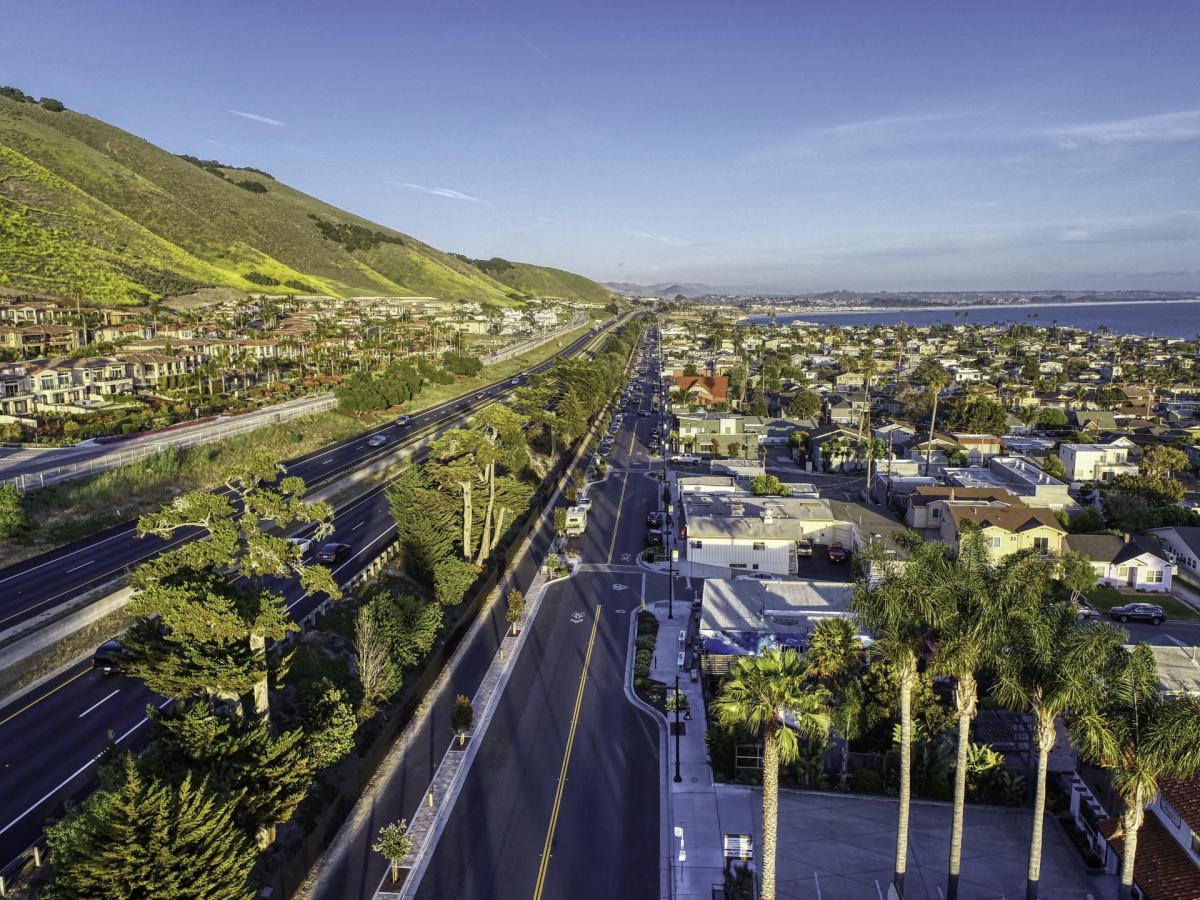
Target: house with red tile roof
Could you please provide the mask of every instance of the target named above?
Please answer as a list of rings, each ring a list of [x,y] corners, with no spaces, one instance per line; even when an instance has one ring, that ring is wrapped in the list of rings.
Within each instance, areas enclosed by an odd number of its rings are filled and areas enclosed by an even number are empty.
[[[689,403],[704,405],[728,403],[729,377],[725,376],[679,375],[674,378],[676,391],[684,392]]]
[[[1200,774],[1181,780],[1160,782],[1160,797],[1149,809],[1137,836],[1134,882],[1144,900],[1195,900],[1200,897]],[[1110,860],[1108,871],[1119,871],[1119,859],[1124,847],[1123,837],[1116,836],[1120,820],[1113,818],[1099,823],[1099,828],[1116,860]]]

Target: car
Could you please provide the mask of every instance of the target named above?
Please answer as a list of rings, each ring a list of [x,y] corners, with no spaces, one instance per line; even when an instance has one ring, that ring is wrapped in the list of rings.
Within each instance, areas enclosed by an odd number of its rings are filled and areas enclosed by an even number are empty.
[[[795,542],[795,550],[798,557],[811,557],[813,554],[813,544],[807,539],[801,539]]]
[[[648,528],[646,532],[645,539],[646,546],[662,546],[663,542],[663,533],[661,528]]]
[[[480,399],[484,399],[486,395],[482,392],[476,394],[475,399],[480,400]]]
[[[780,580],[778,576],[771,573],[763,572],[750,572],[734,576],[734,581],[758,581],[763,582]]]
[[[645,409],[639,409],[637,415],[640,417],[650,417],[650,411]]]
[[[1110,609],[1108,614],[1111,619],[1121,622],[1140,621],[1150,622],[1155,625],[1161,624],[1166,618],[1163,608],[1157,605],[1139,602],[1114,607]]]
[[[369,447],[379,447],[386,443],[388,439],[384,434],[376,434],[367,441]]]
[[[521,383],[519,378],[513,378],[510,382],[511,385],[516,386],[520,384]]]
[[[107,640],[100,645],[95,652],[92,659],[92,668],[99,669],[104,675],[115,674],[122,672],[128,660],[128,652],[118,640]]]
[[[828,545],[827,552],[829,561],[833,563],[841,563],[846,561],[849,557],[849,553],[840,541],[834,540]]]
[[[582,496],[577,498],[575,505],[578,508],[584,510],[590,510],[592,507],[592,499],[587,496]]]
[[[670,457],[670,462],[683,466],[693,466],[699,464],[700,460],[699,457],[687,454],[675,454]]]
[[[646,517],[646,525],[649,527],[658,527],[662,525],[663,516],[660,511],[650,511]]]
[[[351,552],[352,548],[347,544],[335,542],[328,542],[320,547],[315,556],[316,562],[327,562],[334,563],[338,562],[344,558]]]
[[[412,421],[412,417],[408,415],[400,415],[395,421],[395,425],[402,427],[409,425]]]
[[[286,539],[288,543],[292,544],[298,548],[301,555],[306,555],[313,545],[313,541],[309,538],[297,537],[290,537]]]

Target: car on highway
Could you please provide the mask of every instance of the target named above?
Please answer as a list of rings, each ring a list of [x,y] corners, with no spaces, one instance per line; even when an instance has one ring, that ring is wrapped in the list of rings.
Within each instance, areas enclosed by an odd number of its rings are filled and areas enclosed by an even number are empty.
[[[292,544],[298,548],[302,556],[308,553],[314,543],[310,538],[296,537],[290,537],[286,539],[288,543]]]
[[[521,383],[521,379],[519,377],[511,379],[510,384],[514,386],[518,385]]]
[[[739,574],[734,577],[734,581],[752,581],[769,582],[779,581],[780,579],[777,575],[765,572],[748,572],[750,573]]]
[[[650,411],[645,409],[639,409],[637,413],[638,417],[647,417],[650,415]]]
[[[693,466],[700,464],[700,458],[689,454],[675,454],[670,457],[670,462],[682,466]]]
[[[1140,602],[1136,602],[1111,608],[1108,614],[1111,619],[1121,622],[1140,621],[1160,625],[1166,618],[1164,609],[1158,605]]]
[[[480,392],[475,395],[475,399],[479,400],[485,398],[485,393]]]
[[[409,425],[412,421],[412,417],[408,415],[400,415],[395,421],[395,425],[402,427]]]
[[[828,545],[827,552],[829,561],[833,563],[841,563],[846,561],[849,557],[849,553],[840,541],[834,540]]]
[[[798,557],[811,557],[813,554],[813,546],[810,540],[806,539],[800,539],[795,542],[795,550]]]
[[[347,544],[335,542],[328,542],[320,547],[315,556],[316,562],[324,562],[335,563],[340,561],[346,557],[351,552],[352,548]]]
[[[378,447],[388,442],[386,435],[380,434],[376,434],[367,441],[369,447]]]
[[[93,655],[92,662],[92,668],[99,669],[105,675],[114,674],[122,672],[128,660],[128,651],[118,640],[107,640],[99,646]]]

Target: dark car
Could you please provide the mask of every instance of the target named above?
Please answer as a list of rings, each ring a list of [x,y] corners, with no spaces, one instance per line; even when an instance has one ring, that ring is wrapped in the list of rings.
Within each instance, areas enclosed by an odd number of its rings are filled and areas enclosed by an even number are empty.
[[[646,546],[662,546],[663,542],[663,534],[661,528],[648,528],[646,532],[645,539]]]
[[[402,427],[409,425],[412,421],[412,417],[408,415],[400,415],[395,421],[395,425]]]
[[[317,562],[323,562],[336,563],[343,559],[351,552],[352,548],[348,544],[334,542],[330,542],[321,546],[314,557]]]
[[[122,672],[128,658],[128,652],[118,640],[107,640],[94,653],[92,661],[92,667],[100,670],[106,675]]]
[[[1114,607],[1108,611],[1110,618],[1122,622],[1139,621],[1150,622],[1155,625],[1161,624],[1166,618],[1163,608],[1157,605],[1146,603],[1131,603],[1125,605]]]
[[[828,546],[827,551],[829,561],[833,563],[840,563],[844,562],[849,558],[849,554],[841,542],[834,540]]]
[[[661,527],[663,517],[661,511],[650,511],[646,517],[646,525],[649,527]]]

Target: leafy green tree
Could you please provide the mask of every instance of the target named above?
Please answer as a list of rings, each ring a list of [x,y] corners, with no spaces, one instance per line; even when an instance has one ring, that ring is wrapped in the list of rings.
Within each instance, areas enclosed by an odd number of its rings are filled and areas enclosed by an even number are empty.
[[[458,694],[452,709],[450,719],[450,726],[456,735],[460,746],[464,745],[467,731],[471,728],[474,718],[474,711],[470,699],[464,695]]]
[[[1150,477],[1165,480],[1171,478],[1175,473],[1188,470],[1191,464],[1185,452],[1169,445],[1160,444],[1150,447],[1144,454],[1139,467],[1144,474]]]
[[[1071,604],[1076,603],[1081,595],[1094,589],[1097,582],[1097,573],[1091,562],[1083,555],[1075,551],[1067,551],[1059,561],[1059,578],[1064,586],[1071,592]]]
[[[873,633],[872,653],[891,667],[898,684],[900,772],[899,805],[893,884],[901,897],[907,865],[909,814],[912,784],[912,699],[914,686],[918,683],[917,663],[926,641],[944,613],[944,586],[950,582],[950,551],[947,545],[922,542],[909,546],[908,559],[902,569],[881,555],[869,560],[883,575],[876,581],[861,581],[852,596],[851,608],[859,623]]]
[[[1165,778],[1187,779],[1200,767],[1200,698],[1188,695],[1171,696],[1161,691],[1155,658],[1149,645],[1139,644],[1131,652],[1122,647],[1117,650],[1105,680],[1100,702],[1072,717],[1070,727],[1072,740],[1086,758],[1110,770],[1113,786],[1123,800],[1120,900],[1132,899],[1138,834],[1144,818],[1144,809],[1158,799],[1160,781]]]
[[[416,580],[426,582],[432,580],[434,569],[441,561],[454,555],[454,534],[460,530],[459,511],[455,502],[436,487],[423,466],[408,466],[386,490],[389,505],[397,530],[397,541],[405,571]]]
[[[252,897],[247,881],[255,860],[254,848],[233,821],[233,803],[217,798],[203,779],[195,782],[189,774],[178,784],[142,775],[132,755],[126,753],[114,765],[102,768],[102,786],[68,816],[48,829],[47,841],[55,878],[40,895],[51,900],[83,900],[87,898],[132,897],[160,900],[239,900]]]
[[[1039,426],[1057,428],[1064,428],[1068,426],[1069,421],[1064,411],[1055,407],[1045,407],[1039,410],[1035,421]]]
[[[684,365],[683,374],[686,377],[692,377],[697,376],[698,372],[697,367],[694,363],[690,362]]]
[[[456,606],[464,600],[469,590],[478,578],[478,573],[475,567],[467,561],[455,558],[448,558],[435,565],[434,574],[435,597],[442,606]]]
[[[0,486],[0,540],[6,540],[23,532],[28,526],[28,518],[24,508],[23,497],[14,485],[9,484]]]
[[[472,515],[473,511],[472,494],[474,482],[479,479],[490,458],[490,446],[482,433],[466,429],[451,429],[430,445],[430,458],[427,470],[437,484],[444,488],[456,488],[461,492],[462,508],[461,522],[462,530],[461,548],[463,558],[469,561],[472,557]]]
[[[829,693],[824,687],[809,683],[804,661],[797,653],[771,648],[759,656],[739,657],[713,705],[716,720],[725,726],[744,726],[752,732],[761,732],[763,743],[763,784],[761,898],[774,900],[778,807],[778,781],[780,764],[790,764],[800,756],[800,740],[824,741],[830,728]]]
[[[508,594],[505,618],[510,627],[510,634],[516,634],[518,625],[524,613],[526,603],[524,594],[519,590],[513,587]]]
[[[951,431],[1003,435],[1007,433],[1007,410],[998,402],[982,395],[970,394],[954,398],[948,405],[947,425]]]
[[[777,475],[757,475],[751,479],[751,492],[757,496],[791,496],[791,488],[781,482]]]
[[[1076,608],[1068,603],[1044,603],[1034,610],[1016,610],[1009,618],[1009,632],[1006,640],[1007,652],[996,655],[995,666],[997,681],[992,693],[1004,706],[1031,713],[1035,719],[1035,739],[1038,753],[1037,778],[1026,892],[1028,900],[1036,900],[1040,875],[1048,758],[1056,739],[1055,720],[1069,710],[1094,708],[1102,690],[1100,678],[1105,662],[1123,642],[1123,631],[1107,624],[1081,623]]]
[[[1055,454],[1050,454],[1042,464],[1042,468],[1044,472],[1052,477],[1063,481],[1066,477],[1065,467],[1060,458]]]
[[[359,717],[365,720],[373,716],[376,703],[398,691],[402,683],[402,675],[394,663],[383,638],[382,631],[376,618],[365,604],[356,613],[354,642],[355,668],[362,694]]]
[[[344,692],[325,678],[314,685],[301,685],[301,718],[305,735],[306,751],[318,770],[338,763],[354,750],[357,722],[353,708],[347,700]]]
[[[377,840],[372,846],[372,850],[388,860],[393,884],[399,880],[399,863],[412,852],[412,840],[408,833],[408,824],[405,819],[398,822],[387,824],[380,828]]]
[[[809,391],[798,391],[789,402],[788,409],[789,415],[796,418],[814,420],[820,416],[822,409],[822,402],[819,396]]]

